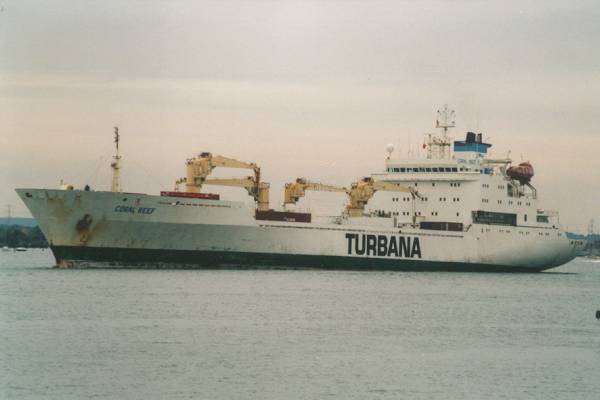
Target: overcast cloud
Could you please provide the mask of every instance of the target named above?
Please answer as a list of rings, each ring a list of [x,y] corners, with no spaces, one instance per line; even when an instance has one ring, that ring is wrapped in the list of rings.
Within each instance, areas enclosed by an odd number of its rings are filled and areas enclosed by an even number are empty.
[[[509,149],[514,160],[531,160],[536,170],[534,181],[545,207],[560,210],[562,223],[583,232],[590,218],[600,219],[600,140],[597,111],[600,100],[600,2],[534,2],[263,1],[134,1],[0,1],[0,204],[12,204],[17,215],[29,215],[12,189],[27,186],[56,186],[59,180],[108,188],[113,124],[122,127],[125,190],[156,193],[184,173],[183,160],[200,151],[209,151],[259,163],[272,186],[272,203],[281,203],[283,183],[301,175],[341,185],[383,168],[384,148],[389,141],[397,146],[399,156],[419,147],[424,133],[432,131],[436,110],[446,102],[457,111],[457,127],[452,134],[461,138],[466,130],[480,130],[493,142],[495,155],[505,155]],[[306,206],[319,207],[316,193],[305,200]]]

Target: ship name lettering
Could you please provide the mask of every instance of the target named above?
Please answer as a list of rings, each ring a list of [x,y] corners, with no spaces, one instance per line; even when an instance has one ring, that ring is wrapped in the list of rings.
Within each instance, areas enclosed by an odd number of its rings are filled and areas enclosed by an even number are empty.
[[[420,242],[418,237],[402,236],[393,236],[366,234],[356,234],[346,233],[345,236],[347,240],[347,251],[348,255],[384,256],[388,257],[421,258],[421,251]]]
[[[135,213],[135,208],[133,207],[117,205],[114,210],[116,212]]]
[[[153,214],[156,209],[157,208],[145,207],[137,207],[139,208],[128,206],[118,205],[114,208],[114,212],[118,212],[136,214],[134,213],[143,214]]]

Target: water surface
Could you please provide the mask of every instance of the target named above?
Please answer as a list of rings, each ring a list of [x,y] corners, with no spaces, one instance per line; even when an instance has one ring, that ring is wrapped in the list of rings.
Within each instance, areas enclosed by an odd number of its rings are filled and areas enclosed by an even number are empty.
[[[579,259],[543,274],[503,274],[327,271],[78,270],[50,269],[53,262],[50,251],[35,250],[22,253],[0,253],[0,398],[7,399],[324,399],[430,399],[595,399],[600,398],[600,321],[594,315],[600,307],[600,263]]]

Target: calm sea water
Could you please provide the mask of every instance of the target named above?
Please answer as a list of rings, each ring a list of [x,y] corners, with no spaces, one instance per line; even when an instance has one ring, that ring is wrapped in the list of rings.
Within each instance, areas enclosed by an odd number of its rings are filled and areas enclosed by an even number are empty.
[[[594,317],[600,306],[600,264],[580,259],[544,274],[411,273],[395,272],[135,270],[53,270],[51,252],[38,250],[24,253],[0,253],[0,397],[4,399],[311,399],[430,399],[600,399],[600,321]]]

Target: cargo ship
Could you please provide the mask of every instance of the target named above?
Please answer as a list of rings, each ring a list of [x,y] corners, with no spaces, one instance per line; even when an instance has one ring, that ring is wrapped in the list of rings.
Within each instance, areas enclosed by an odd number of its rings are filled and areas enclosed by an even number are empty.
[[[464,140],[452,140],[447,133],[454,125],[454,112],[446,107],[438,111],[437,133],[425,135],[423,158],[396,158],[393,146],[388,146],[385,168],[344,187],[298,178],[285,185],[283,204],[277,210],[270,206],[269,184],[262,181],[259,165],[205,152],[186,160],[186,176],[176,180],[173,189],[155,194],[128,193],[122,190],[120,178],[119,132],[115,129],[116,154],[111,164],[113,174],[111,191],[79,189],[67,184],[57,189],[23,188],[16,190],[37,221],[53,252],[57,267],[272,268],[304,268],[366,270],[537,272],[562,265],[575,257],[583,243],[568,238],[560,226],[558,213],[541,208],[537,189],[532,184],[534,170],[530,162],[514,166],[510,158],[491,158],[488,154],[491,144],[484,141],[481,133],[467,132]],[[338,215],[326,216],[299,211],[296,204],[309,191],[339,192],[348,202]],[[224,199],[219,195],[204,192],[209,184],[244,189],[252,199],[252,203]],[[213,170],[221,167],[249,170],[251,176],[225,179],[210,177]]]

